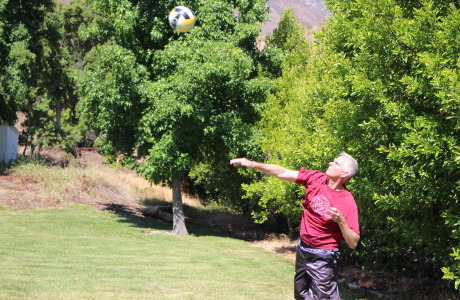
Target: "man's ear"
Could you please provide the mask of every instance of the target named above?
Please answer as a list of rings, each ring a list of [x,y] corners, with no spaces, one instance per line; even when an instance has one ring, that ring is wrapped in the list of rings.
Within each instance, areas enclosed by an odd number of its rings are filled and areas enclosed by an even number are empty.
[[[344,177],[348,177],[349,176],[349,172],[347,171],[343,171],[341,177],[343,178]]]

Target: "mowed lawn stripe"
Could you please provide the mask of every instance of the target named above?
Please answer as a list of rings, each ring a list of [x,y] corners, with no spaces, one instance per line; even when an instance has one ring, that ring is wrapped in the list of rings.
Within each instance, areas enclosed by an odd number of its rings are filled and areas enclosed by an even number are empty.
[[[0,269],[0,299],[292,299],[293,265],[289,260],[242,241],[223,236],[210,228],[193,225],[188,226],[190,237],[177,237],[167,234],[172,229],[170,224],[142,218],[116,214],[105,211],[99,211],[83,206],[70,209],[13,211],[6,209],[0,210]],[[156,234],[145,234],[150,230],[165,232]]]

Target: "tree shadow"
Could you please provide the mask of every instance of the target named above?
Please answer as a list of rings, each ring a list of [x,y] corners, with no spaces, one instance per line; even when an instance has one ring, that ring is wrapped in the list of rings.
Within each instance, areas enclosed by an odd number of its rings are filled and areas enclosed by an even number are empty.
[[[148,216],[144,216],[139,209],[125,204],[108,203],[104,203],[102,210],[109,211],[115,214],[118,218],[118,222],[127,223],[134,227],[145,229],[145,233],[159,231],[165,231],[165,233],[172,232],[173,226],[173,222],[168,222]],[[198,237],[205,236],[227,237],[229,236],[219,230],[196,217],[200,215],[200,212],[195,208],[184,204],[185,221],[188,233],[190,235]],[[172,204],[169,202],[157,199],[148,199],[150,200],[144,204],[152,205],[160,205],[165,206]]]
[[[245,215],[224,210],[217,208],[209,208],[205,209],[184,203],[183,205],[187,228],[190,234],[196,234],[190,230],[195,227],[202,228],[209,228],[221,234],[218,235],[247,241],[263,240],[266,239],[269,234],[277,231],[274,225],[276,222],[275,218],[270,222],[262,224],[255,223],[255,222],[251,215]],[[141,201],[142,206],[172,206],[171,202],[155,198],[151,198]],[[211,235],[217,235],[215,233]]]
[[[281,255],[286,256],[289,254],[295,254],[296,252],[296,246],[294,245],[292,246],[284,246],[276,247],[274,250],[274,252]]]
[[[201,221],[200,220],[204,221],[204,217],[206,214],[202,209],[192,206],[183,203],[184,214],[187,222],[187,220],[194,223]],[[143,206],[171,206],[172,208],[172,203],[167,201],[156,198],[150,198],[148,199],[144,199],[139,203]]]

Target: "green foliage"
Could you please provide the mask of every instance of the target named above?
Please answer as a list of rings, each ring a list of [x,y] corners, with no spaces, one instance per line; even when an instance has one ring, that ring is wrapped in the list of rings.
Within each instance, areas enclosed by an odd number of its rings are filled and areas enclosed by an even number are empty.
[[[296,47],[305,46],[305,39],[306,29],[303,25],[299,24],[293,8],[286,8],[282,13],[278,27],[274,29],[272,34],[267,37],[268,42],[267,44],[267,48],[271,47],[275,47],[280,49],[286,55],[290,55],[292,51],[294,51]]]
[[[188,174],[189,177],[193,182],[195,190],[199,197],[201,202],[206,205],[216,203],[232,211],[242,212],[244,214],[250,212],[253,207],[243,197],[244,193],[241,184],[249,181],[247,177],[238,173],[237,169],[229,165],[227,160],[223,160],[219,165],[217,161],[213,166],[204,162],[195,165]]]
[[[458,245],[453,245],[452,250],[450,254],[450,260],[445,265],[448,267],[443,267],[442,271],[444,274],[443,278],[450,280],[454,282],[455,289],[460,290],[460,249]],[[451,234],[452,238],[458,241],[460,238],[460,217],[457,212],[450,212],[444,214],[445,223],[448,228],[453,228]]]
[[[460,288],[460,250],[454,247],[452,255],[454,261],[450,267],[443,267],[442,270],[444,274],[443,279],[447,279],[453,281],[454,281],[454,283],[455,289],[459,290]]]
[[[0,103],[2,108],[0,111],[0,118],[12,124],[17,120],[16,113],[18,110],[34,99],[39,88],[35,80],[43,66],[40,60],[43,52],[42,43],[44,39],[43,28],[44,17],[46,12],[50,11],[54,7],[54,2],[50,0],[44,1],[0,1],[0,8]]]
[[[261,144],[262,150],[266,155],[265,160],[270,163],[280,164],[292,169],[297,169],[304,164],[319,170],[324,169],[329,161],[340,151],[341,145],[336,145],[332,137],[327,134],[335,124],[328,124],[328,121],[334,122],[341,110],[334,111],[332,107],[326,115],[324,106],[345,107],[346,104],[337,102],[340,96],[338,80],[341,71],[332,69],[316,55],[316,49],[311,47],[304,36],[300,38],[305,32],[303,27],[299,26],[291,10],[287,10],[282,16],[278,29],[270,39],[266,49],[278,48],[284,52],[284,58],[281,64],[282,70],[282,76],[276,80],[277,89],[268,99],[262,110],[262,120],[258,123],[258,127],[262,134]],[[271,213],[282,213],[294,220],[299,220],[301,211],[300,201],[303,197],[303,191],[301,187],[277,180],[276,178],[262,177],[258,182],[244,187],[251,201],[259,204],[262,209],[253,214],[261,222],[265,221]]]
[[[71,5],[64,5],[50,1],[4,1],[0,7],[0,28],[1,41],[0,59],[2,63],[0,70],[0,103],[2,107],[0,117],[12,124],[17,120],[16,113],[21,112],[25,119],[22,126],[27,129],[21,135],[19,141],[20,145],[31,148],[32,152],[37,148],[52,146],[70,151],[82,137],[86,128],[84,123],[79,127],[76,112],[76,107],[78,99],[74,92],[77,87],[76,79],[84,66],[83,56],[98,40],[81,40],[78,36],[79,29],[92,22],[95,18],[90,9],[77,1]]]
[[[330,6],[335,16],[324,31],[323,39],[330,45],[330,49],[343,54],[352,64],[356,73],[348,81],[351,90],[343,96],[349,99],[353,106],[365,108],[361,113],[366,116],[359,124],[360,130],[347,142],[356,144],[352,152],[365,163],[354,187],[361,209],[363,224],[370,227],[363,239],[364,244],[373,246],[362,250],[369,253],[387,247],[393,250],[400,257],[405,256],[409,248],[429,266],[437,267],[448,262],[448,249],[458,242],[458,237],[452,240],[452,226],[445,226],[443,216],[455,211],[457,206],[458,146],[458,127],[457,116],[459,107],[457,83],[459,54],[457,45],[459,10],[455,5],[428,1],[420,1],[412,7],[398,5],[398,1],[358,1],[346,4],[330,1]]]
[[[104,152],[114,155],[119,151],[130,161],[133,154],[144,158],[138,165],[139,172],[151,181],[157,183],[169,183],[173,174],[184,174],[196,165],[218,168],[230,158],[245,152],[253,152],[255,148],[251,138],[253,133],[251,126],[258,118],[258,111],[272,85],[270,80],[259,75],[259,64],[255,40],[261,31],[256,22],[264,21],[266,11],[263,1],[199,1],[189,5],[198,15],[197,25],[188,33],[182,34],[172,31],[167,22],[168,13],[174,5],[169,1],[162,1],[153,5],[148,1],[137,2],[123,1],[91,1],[92,6],[103,15],[113,20],[112,41],[94,51],[82,89],[82,93],[87,101],[84,111],[95,121],[95,126],[105,137],[100,143]],[[208,193],[220,182],[217,178],[212,184],[208,178]],[[226,192],[224,198],[230,197],[230,193]],[[197,181],[202,175],[196,175]]]
[[[158,170],[150,173],[154,176],[158,176],[160,169],[168,170],[169,175],[175,170],[183,172],[191,165],[191,161],[180,162],[180,157],[198,161],[205,159],[211,162],[227,161],[232,153],[241,153],[245,146],[245,142],[240,144],[239,141],[249,139],[251,130],[248,126],[256,116],[257,103],[264,100],[264,92],[269,86],[269,81],[257,77],[252,79],[254,67],[252,60],[241,50],[223,42],[197,42],[193,45],[195,50],[185,52],[177,50],[182,48],[181,44],[168,46],[162,55],[173,56],[180,58],[180,63],[176,65],[177,70],[174,75],[158,81],[153,84],[153,95],[149,109],[142,120],[146,140],[157,145],[150,152],[150,165]],[[160,61],[167,62],[168,58],[160,57]],[[165,151],[172,154],[167,157],[163,157]],[[163,68],[159,61],[157,65],[158,69]],[[164,147],[160,152],[158,147]]]
[[[146,79],[147,73],[146,68],[138,64],[132,52],[121,47],[108,43],[93,49],[93,63],[86,73],[82,85],[81,92],[87,95],[85,104],[82,108],[82,114],[95,122],[93,126],[109,136],[115,136],[115,139],[106,139],[100,146],[103,153],[115,155],[118,150],[128,155],[132,153],[135,140],[142,130],[138,125],[138,120],[143,109],[147,108],[146,99],[148,84]]]
[[[267,161],[295,169],[304,166],[310,169],[324,170],[328,161],[343,150],[355,157],[360,164],[360,172],[347,186],[354,194],[360,210],[361,244],[353,254],[366,264],[397,270],[407,269],[415,260],[424,262],[417,271],[430,276],[442,267],[450,268],[450,272],[456,272],[458,265],[450,256],[452,249],[459,246],[458,226],[459,122],[459,54],[458,47],[460,11],[457,1],[371,1],[358,0],[354,1],[326,1],[332,14],[326,27],[316,34],[316,43],[312,46],[298,46],[279,31],[274,39],[285,56],[281,64],[282,76],[276,82],[277,90],[269,97],[258,126],[264,135],[261,146]],[[260,203],[266,210],[258,215],[263,220],[271,211],[282,211],[287,203],[285,213],[296,213],[301,191],[263,177],[255,183],[245,187],[248,197]],[[279,26],[293,31],[295,26]],[[286,18],[292,23],[294,19]]]

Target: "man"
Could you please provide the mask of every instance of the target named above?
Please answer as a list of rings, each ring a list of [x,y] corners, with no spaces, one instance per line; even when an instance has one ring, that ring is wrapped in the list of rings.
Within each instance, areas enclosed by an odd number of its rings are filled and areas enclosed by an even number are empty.
[[[295,299],[328,299],[339,300],[338,281],[338,260],[340,256],[339,247],[343,237],[350,248],[354,249],[358,244],[360,237],[357,206],[353,196],[344,185],[357,172],[358,164],[355,159],[343,151],[334,161],[330,162],[326,173],[302,168],[298,171],[290,170],[278,165],[261,163],[242,158],[232,159],[229,163],[235,166],[242,166],[256,169],[268,175],[290,182],[302,185],[306,188],[305,197],[302,202],[303,210],[300,228],[300,236],[296,249],[296,257],[294,285],[294,293]]]

